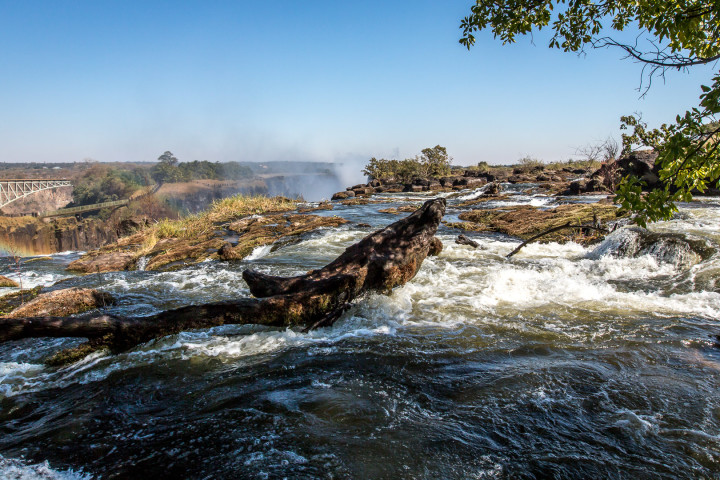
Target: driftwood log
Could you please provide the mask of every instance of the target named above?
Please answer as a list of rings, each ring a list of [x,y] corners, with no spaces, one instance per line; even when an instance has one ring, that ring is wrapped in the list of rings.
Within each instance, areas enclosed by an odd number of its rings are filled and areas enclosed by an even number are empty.
[[[255,298],[246,298],[178,308],[147,317],[127,317],[93,314],[70,317],[0,318],[0,342],[36,337],[83,337],[89,340],[78,347],[60,352],[47,361],[52,364],[62,364],[76,360],[99,348],[108,348],[113,352],[120,352],[153,339],[189,330],[208,328],[228,324],[256,324],[280,327],[302,327],[306,330],[333,323],[354,299],[367,292],[375,291],[386,292],[413,279],[426,256],[439,253],[443,246],[435,235],[446,206],[444,198],[428,201],[419,209],[407,217],[372,234],[350,247],[334,261],[323,268],[298,277],[276,277],[249,270],[244,271],[243,276]]]

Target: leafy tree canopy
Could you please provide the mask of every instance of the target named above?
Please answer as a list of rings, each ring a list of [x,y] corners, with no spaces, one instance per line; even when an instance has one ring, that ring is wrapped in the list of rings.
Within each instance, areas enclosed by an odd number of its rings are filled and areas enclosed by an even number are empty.
[[[588,46],[595,48],[614,47],[622,49],[627,55],[643,64],[643,71],[651,81],[654,75],[663,75],[666,69],[687,69],[692,66],[711,63],[720,58],[720,3],[709,0],[605,0],[601,1],[579,0],[477,0],[470,14],[461,21],[462,37],[459,42],[470,49],[476,42],[475,32],[488,29],[505,44],[514,42],[517,37],[548,27],[553,32],[548,46],[570,52],[583,52]],[[651,128],[636,116],[621,117],[622,127],[628,131],[623,137],[623,152],[645,147],[654,148],[658,153],[659,175],[665,186],[643,196],[641,182],[633,178],[624,179],[617,192],[623,207],[638,212],[638,223],[670,218],[677,209],[675,202],[690,199],[693,192],[704,192],[709,186],[717,186],[720,175],[720,155],[717,135],[720,131],[716,117],[720,112],[720,74],[715,74],[710,86],[702,85],[698,105],[677,116],[674,124]],[[619,32],[630,28],[641,31],[650,46],[644,50],[638,47],[638,43],[627,44],[605,35],[613,31]]]
[[[245,178],[252,177],[253,173],[250,167],[234,162],[221,163],[217,162],[210,162],[206,160],[201,161],[195,160],[191,162],[180,162],[171,152],[167,151],[158,157],[158,163],[153,166],[150,172],[153,179],[159,183],[166,183],[185,182],[194,180],[205,179],[235,180]]]
[[[446,148],[436,144],[436,147],[422,149],[421,154],[414,158],[401,160],[392,160],[372,158],[362,171],[366,175],[372,179],[394,179],[400,183],[405,183],[410,182],[413,178],[442,177],[450,174],[450,165],[452,158],[448,156]]]

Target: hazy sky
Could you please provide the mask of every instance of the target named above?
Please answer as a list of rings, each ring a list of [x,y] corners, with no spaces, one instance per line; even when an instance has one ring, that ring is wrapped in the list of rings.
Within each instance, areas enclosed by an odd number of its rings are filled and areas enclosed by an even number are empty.
[[[473,2],[462,0],[345,2],[341,1],[41,1],[0,0],[0,161],[153,161],[166,149],[182,160],[240,161],[309,160],[348,162],[373,156],[405,158],[435,144],[445,145],[457,164],[467,165],[482,161],[508,164],[528,154],[548,161],[566,159],[581,145],[619,134],[619,116],[639,111],[650,124],[670,121],[698,99],[700,83],[708,83],[710,69],[670,74],[665,84],[657,80],[644,100],[639,98],[640,66],[624,59],[619,51],[591,51],[583,57],[548,49],[544,36],[520,39],[517,45],[503,46],[489,34],[479,35],[477,46],[469,52],[459,45],[459,23]]]

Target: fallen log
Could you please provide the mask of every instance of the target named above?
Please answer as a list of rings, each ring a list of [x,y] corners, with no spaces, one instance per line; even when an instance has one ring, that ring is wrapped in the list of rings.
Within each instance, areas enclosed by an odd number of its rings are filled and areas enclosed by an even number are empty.
[[[246,298],[178,308],[147,317],[124,317],[113,315],[86,315],[67,317],[0,318],[0,342],[37,337],[84,337],[89,341],[78,347],[59,352],[47,361],[51,364],[64,364],[78,359],[99,348],[108,348],[115,353],[123,351],[153,339],[189,330],[208,328],[228,324],[256,324],[279,327],[303,327],[310,329],[332,324],[352,300],[365,293],[373,291],[387,292],[413,278],[427,255],[439,252],[443,246],[435,235],[446,206],[444,198],[428,201],[411,215],[372,234],[348,248],[335,260],[323,268],[298,277],[278,277],[247,270],[242,274],[255,298]]]

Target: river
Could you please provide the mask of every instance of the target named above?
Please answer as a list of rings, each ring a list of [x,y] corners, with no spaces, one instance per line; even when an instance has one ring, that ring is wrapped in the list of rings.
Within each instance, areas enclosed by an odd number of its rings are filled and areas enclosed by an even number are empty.
[[[334,326],[309,333],[244,326],[189,332],[157,340],[121,355],[96,354],[65,368],[44,367],[41,360],[55,350],[80,342],[72,339],[32,339],[0,345],[0,477],[29,479],[162,478],[492,479],[497,478],[720,478],[720,352],[712,338],[720,333],[720,260],[717,255],[692,266],[670,255],[645,255],[634,259],[613,255],[612,238],[599,248],[573,244],[530,244],[509,260],[504,257],[520,242],[500,234],[467,234],[482,244],[478,249],[453,243],[458,231],[442,226],[438,233],[445,247],[440,256],[427,258],[415,279],[387,295],[374,295],[358,300]],[[328,263],[353,242],[400,217],[377,211],[396,204],[400,194],[386,196],[387,204],[341,206],[323,214],[343,216],[356,223],[311,234],[301,242],[272,251],[261,247],[242,263],[206,262],[175,272],[116,272],[74,277],[63,270],[80,252],[22,260],[23,284],[95,287],[117,296],[120,303],[109,311],[143,316],[168,308],[249,295],[240,273],[248,267],[280,275],[300,274]],[[703,199],[683,207],[676,219],[651,225],[652,230],[686,232],[720,243],[720,200]],[[505,204],[553,205],[557,199],[516,192]],[[0,273],[17,278],[9,259],[0,257]],[[456,220],[458,199],[450,200],[446,220]]]

